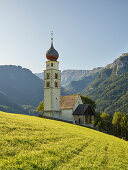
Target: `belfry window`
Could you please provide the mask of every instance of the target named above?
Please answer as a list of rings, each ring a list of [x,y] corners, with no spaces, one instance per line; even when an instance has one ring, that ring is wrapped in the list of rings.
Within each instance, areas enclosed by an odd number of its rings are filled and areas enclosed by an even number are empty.
[[[46,87],[50,87],[50,82],[47,82]]]
[[[59,74],[55,73],[55,79],[58,79],[58,75]]]
[[[58,83],[56,81],[55,83],[55,87],[58,87]]]
[[[51,67],[53,67],[53,63],[51,63]]]
[[[49,73],[47,73],[46,78],[49,79],[50,78]]]

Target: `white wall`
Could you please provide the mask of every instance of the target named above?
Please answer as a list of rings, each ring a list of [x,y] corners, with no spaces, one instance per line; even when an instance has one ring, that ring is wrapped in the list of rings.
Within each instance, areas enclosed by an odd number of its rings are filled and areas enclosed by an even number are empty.
[[[73,121],[73,117],[72,113],[73,113],[72,109],[62,109],[61,112],[61,119],[69,121]]]
[[[49,111],[53,112],[56,111],[60,111],[60,107],[61,93],[61,72],[62,71],[58,70],[59,66],[59,62],[57,61],[47,61],[46,63],[47,67],[46,65],[46,70],[44,70],[44,113],[45,111]],[[48,86],[47,88],[47,82],[51,83],[50,84],[49,88]],[[55,74],[59,75],[58,76],[57,79],[55,78]],[[55,85],[55,81],[58,85],[56,88]],[[47,78],[47,74],[49,74],[49,78]],[[51,62],[53,65],[53,67],[51,67]]]
[[[73,115],[72,115],[74,110],[78,107],[79,104],[83,104],[83,103],[80,96],[79,96],[76,102],[76,104],[75,104],[73,109],[62,109],[61,111],[61,115],[63,120],[72,121],[73,121]]]

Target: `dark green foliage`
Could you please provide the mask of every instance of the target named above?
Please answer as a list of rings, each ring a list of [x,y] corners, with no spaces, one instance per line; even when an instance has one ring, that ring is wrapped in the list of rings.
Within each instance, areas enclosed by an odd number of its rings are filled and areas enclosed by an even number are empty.
[[[128,114],[117,112],[115,112],[113,116],[108,114],[104,112],[102,113],[97,113],[96,112],[95,117],[92,123],[93,123],[96,128],[101,131],[109,134],[114,135],[118,137],[122,138],[126,140],[128,140]]]
[[[80,95],[82,100],[83,104],[90,104],[91,107],[94,111],[96,109],[96,105],[95,101],[94,101],[88,97],[86,96]]]
[[[128,114],[118,112],[114,112],[116,113],[114,114],[112,122],[114,126],[115,130],[115,135],[122,138],[127,139],[128,139]]]
[[[95,117],[92,123],[95,124],[93,125],[99,129],[99,130],[109,134],[113,134],[112,118],[112,116],[104,112],[102,113],[97,113],[96,112]]]
[[[127,113],[128,111],[127,102],[128,104],[128,73],[118,76],[116,75],[111,75],[111,76],[104,80],[102,80],[102,78],[97,77],[97,78],[86,90],[85,88],[84,94],[85,94],[91,98],[96,101],[97,107],[97,111],[103,112],[102,111],[113,114],[113,112],[118,111]]]
[[[115,135],[118,136],[119,136],[121,128],[120,123],[122,118],[122,114],[119,112],[115,112],[114,116],[113,117],[112,124],[113,124],[115,128],[115,133],[116,131]]]

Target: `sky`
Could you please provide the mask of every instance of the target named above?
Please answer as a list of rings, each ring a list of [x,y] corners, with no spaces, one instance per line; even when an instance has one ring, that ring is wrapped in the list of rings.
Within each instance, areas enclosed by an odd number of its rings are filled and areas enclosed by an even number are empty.
[[[45,68],[46,52],[50,47],[50,33],[52,29],[54,33],[54,47],[59,53],[60,70],[64,70],[69,69],[86,70],[104,66],[111,63],[123,53],[128,52],[128,0],[0,0],[0,65],[19,65],[30,70],[34,73],[42,72]]]

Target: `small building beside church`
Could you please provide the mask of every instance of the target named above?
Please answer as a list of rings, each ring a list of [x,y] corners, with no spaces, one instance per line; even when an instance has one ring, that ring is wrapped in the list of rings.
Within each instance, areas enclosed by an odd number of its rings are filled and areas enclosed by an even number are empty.
[[[61,96],[61,70],[59,70],[59,61],[57,61],[59,57],[59,53],[54,49],[53,42],[53,37],[51,37],[51,45],[50,49],[46,52],[46,59],[47,57],[46,66],[46,70],[44,70],[44,111],[43,116],[50,117],[48,118],[53,118],[70,122],[77,124],[84,125],[92,126],[91,121],[94,117],[94,113],[89,105],[84,105],[81,98],[79,94],[73,95]]]
[[[92,122],[94,119],[94,112],[90,106],[89,104],[79,104],[78,106],[73,113],[73,119],[75,124],[77,124],[89,126],[93,127]]]

